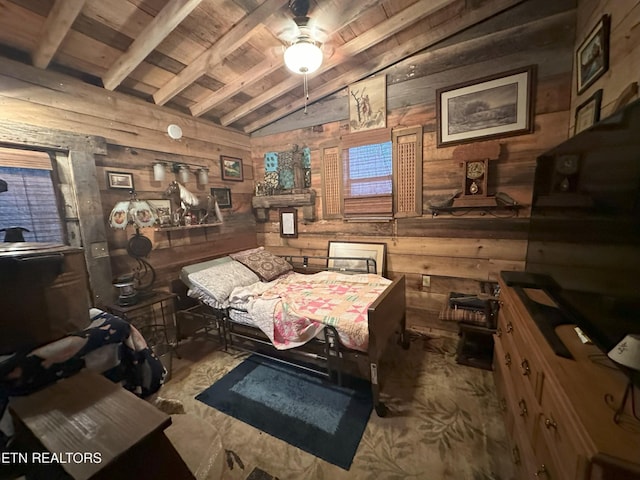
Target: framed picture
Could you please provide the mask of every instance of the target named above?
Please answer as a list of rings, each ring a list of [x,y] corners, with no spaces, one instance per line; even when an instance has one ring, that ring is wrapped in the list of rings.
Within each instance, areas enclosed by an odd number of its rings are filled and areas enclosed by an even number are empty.
[[[286,238],[298,238],[297,219],[297,209],[293,208],[279,208],[280,222],[280,236]]]
[[[575,117],[575,130],[574,134],[577,134],[590,127],[599,120],[603,91],[601,88],[588,99],[576,108]]]
[[[576,54],[577,88],[578,95],[586,89],[608,70],[609,64],[609,49],[610,19],[610,15],[604,15],[577,49]]]
[[[223,209],[226,208],[231,208],[232,206],[231,190],[228,188],[210,188],[211,194],[216,200],[218,204],[219,208]]]
[[[231,157],[225,156],[220,156],[221,166],[221,174],[222,180],[243,181],[243,166],[242,159],[238,158]]]
[[[489,138],[516,135],[533,132],[533,94],[536,69],[534,65],[437,90],[436,95],[436,105],[438,122],[437,139],[438,147],[451,145]]]
[[[362,131],[386,127],[386,76],[382,75],[356,83],[349,85],[349,125],[351,133]]]
[[[167,199],[155,199],[151,200],[146,200],[156,211],[158,222],[161,227],[167,227],[172,226],[171,200]]]
[[[112,189],[119,189],[134,190],[133,173],[124,172],[106,171],[107,179],[107,186]]]
[[[330,270],[343,270],[368,272],[368,265],[373,265],[373,263],[368,263],[366,259],[373,259],[375,262],[375,272],[371,271],[368,273],[376,273],[383,276],[386,276],[386,243],[352,242],[329,241],[328,252],[329,258],[327,268]]]

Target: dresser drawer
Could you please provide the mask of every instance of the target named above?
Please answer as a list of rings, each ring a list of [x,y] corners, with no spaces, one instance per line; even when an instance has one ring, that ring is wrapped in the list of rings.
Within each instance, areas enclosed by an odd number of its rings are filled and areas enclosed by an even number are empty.
[[[571,479],[575,478],[579,467],[579,449],[574,445],[571,434],[573,427],[569,424],[569,420],[560,407],[560,402],[554,392],[553,384],[548,383],[542,394],[540,425],[541,441],[544,441],[548,447],[555,464],[561,468],[564,474],[563,478]]]
[[[513,407],[515,404],[514,399],[513,388],[511,384],[511,380],[508,373],[504,371],[506,367],[503,362],[504,351],[499,339],[496,338],[495,343],[493,364],[494,378],[496,389],[496,393],[500,410],[502,413],[505,424],[505,431],[510,438],[513,432],[514,415]]]

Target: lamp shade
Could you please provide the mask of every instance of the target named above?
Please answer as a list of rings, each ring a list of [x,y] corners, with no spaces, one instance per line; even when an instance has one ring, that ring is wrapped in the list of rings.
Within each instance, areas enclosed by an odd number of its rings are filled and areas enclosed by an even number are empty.
[[[198,171],[198,183],[202,185],[206,185],[208,182],[208,177],[209,169],[206,167],[201,167]]]
[[[284,51],[284,62],[288,69],[295,73],[302,74],[310,74],[316,71],[321,66],[323,59],[322,51],[317,44],[307,37],[300,37]]]
[[[115,229],[125,229],[128,225],[132,224],[138,227],[152,227],[155,223],[157,219],[157,214],[156,209],[144,200],[130,199],[132,200],[122,201],[117,203],[112,210],[109,219],[109,225]]]
[[[165,178],[165,174],[166,172],[165,167],[165,163],[161,162],[158,162],[153,164],[153,171],[154,181],[163,181]]]
[[[640,370],[640,334],[628,334],[610,351],[608,353],[608,357],[617,363],[634,370]]]
[[[187,183],[189,180],[190,173],[189,172],[189,167],[186,165],[180,165],[178,168],[178,174],[179,180],[183,183]]]
[[[129,223],[129,207],[130,201],[129,200],[123,201],[117,203],[112,210],[109,219],[109,223],[111,228],[118,229],[125,229]]]

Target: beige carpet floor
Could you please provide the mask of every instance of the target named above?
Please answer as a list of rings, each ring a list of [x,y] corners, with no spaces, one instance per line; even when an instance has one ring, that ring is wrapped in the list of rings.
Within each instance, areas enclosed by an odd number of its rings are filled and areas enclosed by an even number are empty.
[[[237,351],[213,350],[198,361],[178,371],[160,392],[162,398],[181,403],[187,415],[206,432],[205,436],[189,433],[189,428],[179,434],[193,456],[198,451],[205,457],[217,458],[218,468],[200,468],[197,478],[238,480],[297,479],[369,479],[373,480],[400,479],[512,480],[513,474],[504,427],[495,392],[492,372],[460,365],[455,362],[456,339],[444,337],[432,338],[412,333],[411,346],[408,352],[394,346],[390,361],[383,366],[386,382],[383,387],[384,399],[391,412],[383,419],[372,413],[350,470],[343,470],[220,412],[193,398],[241,362],[246,355]]]

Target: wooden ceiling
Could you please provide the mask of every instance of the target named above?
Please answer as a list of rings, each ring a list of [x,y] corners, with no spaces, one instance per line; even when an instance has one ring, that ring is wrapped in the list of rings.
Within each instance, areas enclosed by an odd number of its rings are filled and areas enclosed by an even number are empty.
[[[119,91],[245,132],[250,133],[304,107],[303,77],[287,70],[283,62],[283,49],[298,33],[290,4],[299,0],[0,0],[0,54],[31,63],[38,68],[62,71],[107,89]],[[319,71],[309,77],[309,104],[342,90],[348,85],[396,63],[432,45],[435,37],[441,38],[458,33],[454,27],[439,37],[424,33],[448,27],[465,8],[466,0],[394,0],[380,1],[310,0],[308,15],[317,40],[322,41],[324,60]]]

